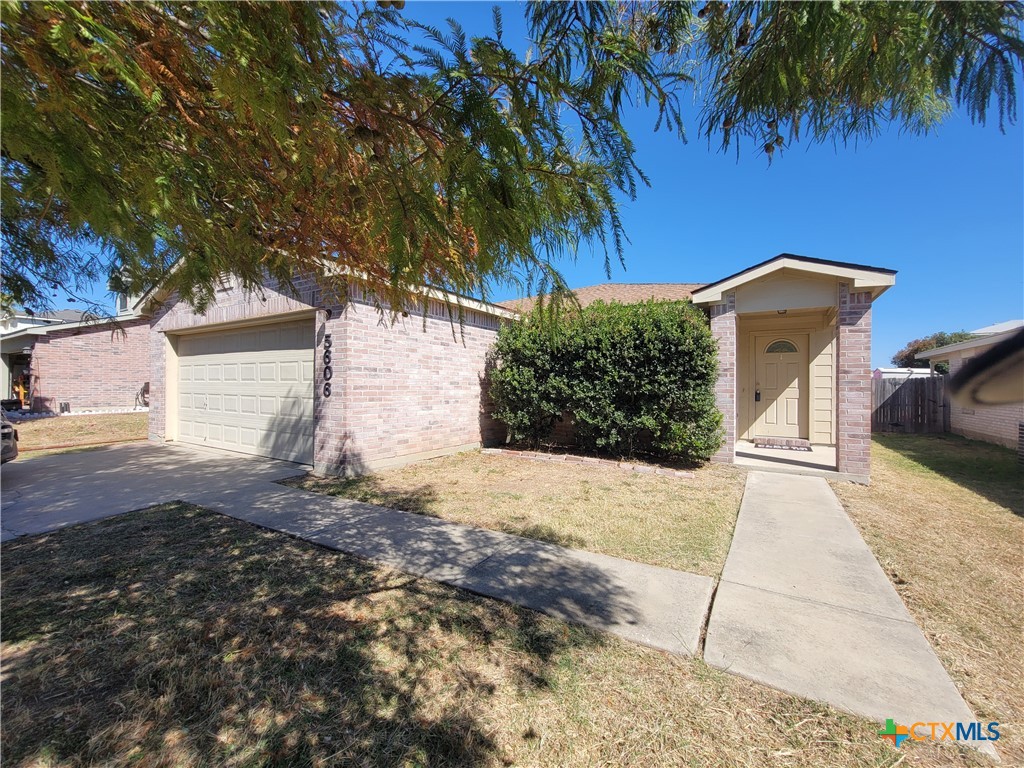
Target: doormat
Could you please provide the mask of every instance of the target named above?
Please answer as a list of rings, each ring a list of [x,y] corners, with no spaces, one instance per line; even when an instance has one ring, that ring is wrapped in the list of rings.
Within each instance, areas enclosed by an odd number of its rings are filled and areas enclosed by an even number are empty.
[[[811,446],[808,440],[804,439],[770,438],[756,438],[754,444],[756,448],[811,452]]]

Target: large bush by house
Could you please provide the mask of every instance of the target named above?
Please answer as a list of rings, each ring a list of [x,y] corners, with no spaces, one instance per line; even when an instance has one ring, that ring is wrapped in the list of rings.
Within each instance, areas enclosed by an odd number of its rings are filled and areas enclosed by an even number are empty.
[[[714,405],[714,383],[717,373],[717,349],[703,314],[688,302],[651,302],[629,305],[596,303],[554,321],[536,314],[502,327],[493,354],[490,389],[496,408],[493,415],[506,424],[512,441],[535,444],[549,437],[558,419],[567,412],[572,414],[577,442],[583,448],[618,455],[643,453],[694,460],[707,460],[721,445],[721,415]]]

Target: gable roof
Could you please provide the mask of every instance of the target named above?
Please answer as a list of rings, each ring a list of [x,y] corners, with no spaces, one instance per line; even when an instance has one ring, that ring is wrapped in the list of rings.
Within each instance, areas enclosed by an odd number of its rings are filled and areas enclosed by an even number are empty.
[[[573,289],[573,293],[583,308],[597,301],[603,301],[607,303],[615,302],[626,304],[639,303],[650,299],[676,301],[691,299],[694,291],[702,287],[702,283],[604,283]],[[537,295],[498,303],[500,306],[522,313],[529,313],[537,303]]]
[[[694,292],[693,301],[697,303],[711,303],[721,301],[724,294],[743,284],[783,269],[791,269],[851,279],[853,287],[860,290],[872,290],[875,298],[895,283],[896,270],[859,264],[821,259],[787,253],[783,253],[715,282],[707,285]]]

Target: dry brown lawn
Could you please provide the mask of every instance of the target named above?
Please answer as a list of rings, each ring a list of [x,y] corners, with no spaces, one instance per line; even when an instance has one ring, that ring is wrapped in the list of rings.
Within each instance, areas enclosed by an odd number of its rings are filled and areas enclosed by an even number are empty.
[[[72,450],[92,444],[122,442],[146,439],[148,427],[148,413],[79,415],[32,419],[18,422],[16,426],[19,436],[19,451],[25,453],[39,452],[56,453]]]
[[[896,751],[876,735],[878,725],[710,669],[698,660],[678,658],[520,609],[392,571],[180,503],[6,543],[2,551],[2,744],[5,766],[481,766],[795,766],[799,767],[985,765],[978,756],[948,748],[914,745]]]
[[[1000,721],[1002,735],[996,745],[1008,765],[1024,765],[1024,498],[1024,475],[1011,450],[949,435],[875,437],[871,487],[835,483],[835,490],[980,721]]]
[[[634,473],[616,468],[537,461],[516,457],[468,452],[348,480],[310,476],[287,482],[297,487],[372,503],[645,563],[717,577],[721,571],[730,544],[746,474],[731,466],[711,465],[697,470],[693,479]]]

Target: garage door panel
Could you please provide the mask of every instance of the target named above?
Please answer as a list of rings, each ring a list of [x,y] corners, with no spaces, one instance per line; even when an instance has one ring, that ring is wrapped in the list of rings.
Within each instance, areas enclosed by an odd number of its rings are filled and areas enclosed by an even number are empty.
[[[280,382],[298,383],[300,379],[300,371],[301,365],[297,362],[281,362],[278,367],[278,378]]]
[[[287,396],[280,398],[279,411],[281,415],[294,418],[302,416],[304,405],[302,397]]]
[[[313,322],[303,321],[271,327],[220,332],[181,337],[178,344],[179,366],[179,439],[185,442],[308,463],[312,461],[313,429]]]
[[[258,374],[260,383],[272,383],[278,381],[277,372],[277,365],[272,362],[268,362],[264,363],[260,363],[258,367]]]

